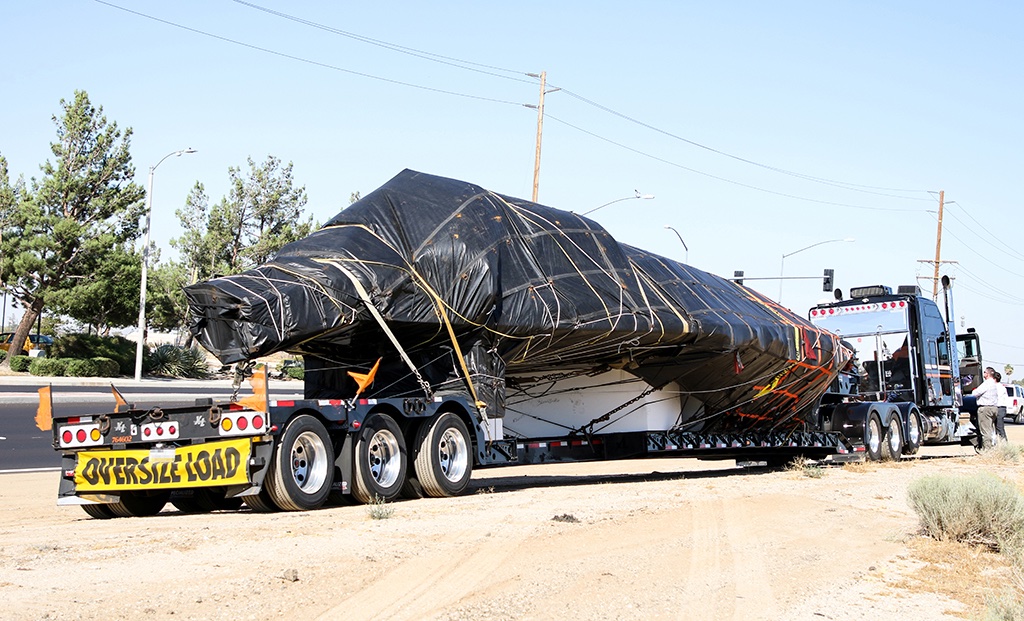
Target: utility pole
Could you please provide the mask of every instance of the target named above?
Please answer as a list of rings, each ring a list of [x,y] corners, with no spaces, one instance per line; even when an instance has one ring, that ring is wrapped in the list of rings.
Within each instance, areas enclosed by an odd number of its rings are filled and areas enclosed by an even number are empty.
[[[940,252],[941,248],[942,225],[944,209],[944,191],[939,191],[938,221],[936,247],[934,263],[933,288],[933,300],[937,300],[939,281],[939,275],[941,260]]]
[[[542,134],[544,115],[544,102],[546,91],[546,71],[542,71],[539,76],[540,80],[540,90],[538,112],[535,158],[532,197],[532,202],[537,202],[538,198],[542,138]],[[536,77],[536,73],[531,75]]]

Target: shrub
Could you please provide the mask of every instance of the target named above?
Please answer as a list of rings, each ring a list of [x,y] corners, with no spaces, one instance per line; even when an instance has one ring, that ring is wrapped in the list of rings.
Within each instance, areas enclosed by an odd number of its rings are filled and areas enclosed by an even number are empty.
[[[7,351],[5,350],[0,350],[0,362],[2,362],[6,359],[7,355]]]
[[[284,369],[287,376],[293,379],[302,380],[304,379],[304,368],[300,366],[295,366]]]
[[[909,500],[919,517],[923,528],[929,536],[942,540],[951,540],[984,545],[1009,552],[1019,551],[1024,533],[1024,497],[1014,485],[989,474],[979,474],[969,477],[928,476],[913,482],[908,489]]]
[[[371,519],[378,520],[383,520],[391,518],[394,513],[394,505],[388,504],[386,500],[378,496],[375,496],[367,506],[367,512]]]
[[[157,347],[149,356],[147,367],[152,374],[183,378],[202,378],[207,376],[209,371],[205,353],[197,348],[188,348],[165,344]]]
[[[70,377],[98,377],[100,368],[94,359],[69,359],[66,368],[66,375]]]
[[[134,374],[137,343],[121,336],[111,336],[107,337],[81,333],[57,337],[50,353],[54,358],[85,358],[102,357],[111,359],[117,362],[120,374],[125,375]]]
[[[32,358],[29,367],[29,371],[32,375],[39,376],[52,376],[57,377],[66,375],[67,370],[70,360],[62,358]]]
[[[16,355],[11,357],[10,364],[11,371],[21,372],[27,372],[31,363],[34,359],[23,355]]]
[[[95,357],[91,359],[97,366],[97,376],[102,377],[115,377],[120,375],[120,367],[116,360],[104,357]]]

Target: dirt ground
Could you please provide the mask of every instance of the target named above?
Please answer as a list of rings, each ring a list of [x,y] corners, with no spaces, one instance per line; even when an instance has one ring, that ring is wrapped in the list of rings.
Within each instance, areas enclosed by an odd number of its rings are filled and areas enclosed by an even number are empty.
[[[57,472],[0,474],[0,617],[7,619],[467,619],[631,619],[796,620],[893,618],[905,621],[964,618],[969,608],[941,592],[909,586],[924,564],[912,554],[918,523],[906,499],[907,484],[926,474],[989,471],[1022,483],[1019,467],[982,462],[966,448],[946,447],[925,450],[926,457],[896,466],[828,467],[818,479],[793,471],[737,470],[731,463],[676,459],[506,468],[475,472],[471,491],[463,497],[396,502],[390,519],[372,520],[366,506],[346,506],[304,513],[255,514],[247,512],[184,515],[169,507],[153,518],[94,520],[77,507],[56,507]],[[1011,440],[1024,443],[1024,427],[1010,425]]]

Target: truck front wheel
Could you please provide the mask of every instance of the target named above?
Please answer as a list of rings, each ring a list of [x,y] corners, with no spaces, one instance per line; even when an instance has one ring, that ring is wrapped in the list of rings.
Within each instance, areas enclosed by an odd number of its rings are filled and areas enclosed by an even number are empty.
[[[325,502],[331,490],[334,468],[334,452],[330,439],[324,426],[317,418],[304,414],[296,417],[289,423],[274,451],[273,466],[267,474],[266,486],[272,500],[280,509],[298,511],[318,508]]]
[[[470,481],[473,463],[472,445],[466,425],[455,413],[447,412],[441,414],[437,419],[421,426],[417,438],[415,466],[416,476],[427,496],[442,497],[458,495],[465,490]]]
[[[908,424],[906,441],[903,448],[903,453],[907,455],[915,455],[918,451],[922,442],[922,426],[921,417],[919,413],[916,409],[912,409],[908,415],[907,422]]]
[[[392,417],[386,414],[376,413],[367,417],[357,435],[354,453],[354,467],[352,493],[356,500],[362,503],[394,500],[400,493],[405,482],[408,465],[407,449],[404,437],[398,425]]]

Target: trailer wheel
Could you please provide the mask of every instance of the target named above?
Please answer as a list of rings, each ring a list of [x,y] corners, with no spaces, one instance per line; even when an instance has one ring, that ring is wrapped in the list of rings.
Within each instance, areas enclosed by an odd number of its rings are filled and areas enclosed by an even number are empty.
[[[238,510],[242,504],[242,499],[237,497],[227,498],[222,489],[198,488],[193,491],[192,496],[172,497],[170,501],[173,506],[183,513],[206,513],[221,510]]]
[[[386,414],[376,413],[369,416],[364,422],[358,433],[355,446],[352,491],[353,498],[362,503],[370,503],[377,500],[390,501],[395,499],[400,493],[405,482],[408,465],[407,449],[404,437],[399,427],[392,417]]]
[[[882,460],[887,461],[899,461],[901,457],[904,443],[901,426],[898,417],[894,415],[890,419],[889,424],[885,432],[884,439],[881,449],[882,451]]]
[[[415,466],[416,476],[426,496],[441,497],[457,495],[465,490],[469,483],[473,466],[472,445],[466,425],[455,413],[447,412],[442,414],[430,424],[423,424],[417,435]]]
[[[112,513],[118,517],[145,517],[155,515],[160,512],[167,503],[170,496],[170,491],[161,491],[151,492],[140,491],[136,492],[122,492],[118,502],[107,505]]]
[[[91,517],[97,519],[110,519],[116,517],[116,516],[111,510],[109,505],[105,504],[85,504],[80,507]]]
[[[304,414],[296,417],[289,423],[274,450],[272,469],[268,472],[265,484],[272,500],[280,509],[296,511],[315,509],[323,505],[331,491],[334,469],[334,457],[333,446],[324,426],[317,418]]]
[[[908,418],[908,423],[906,436],[906,440],[903,447],[903,453],[907,455],[916,455],[922,443],[922,426],[920,414],[917,410],[912,409],[909,413]]]
[[[883,432],[881,422],[877,413],[872,412],[865,428],[865,436],[864,441],[867,457],[869,461],[881,461],[882,457]]]
[[[268,513],[277,511],[278,507],[273,501],[270,496],[266,484],[265,484],[258,494],[246,496],[242,497],[244,504],[250,508],[254,513]]]

